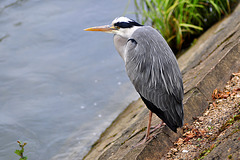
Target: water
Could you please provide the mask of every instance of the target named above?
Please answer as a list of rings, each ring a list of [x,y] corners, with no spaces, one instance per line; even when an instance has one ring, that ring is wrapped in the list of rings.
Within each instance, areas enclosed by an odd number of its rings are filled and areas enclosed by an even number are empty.
[[[0,7],[0,105],[0,160],[10,159],[11,160],[20,158],[13,152],[19,148],[16,141],[21,140],[28,143],[25,149],[25,154],[28,158],[33,160],[58,159],[68,159],[69,156],[76,154],[81,158],[88,150],[101,133],[122,110],[133,100],[138,98],[125,72],[124,63],[114,48],[112,35],[102,33],[86,32],[82,29],[89,27],[99,25],[110,24],[114,18],[123,14],[129,0],[120,1],[116,0],[97,1],[89,0],[13,0],[0,0]],[[128,11],[134,11],[134,7],[131,1]],[[134,19],[134,14],[127,14],[127,16]]]

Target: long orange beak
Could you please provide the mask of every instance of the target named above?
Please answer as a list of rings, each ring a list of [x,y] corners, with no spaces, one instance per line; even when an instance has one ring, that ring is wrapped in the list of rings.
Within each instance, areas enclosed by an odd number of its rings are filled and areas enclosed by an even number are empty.
[[[97,31],[106,32],[110,32],[110,34],[113,30],[117,30],[116,29],[114,26],[108,25],[103,25],[105,26],[90,27],[92,28],[83,29],[86,31]]]

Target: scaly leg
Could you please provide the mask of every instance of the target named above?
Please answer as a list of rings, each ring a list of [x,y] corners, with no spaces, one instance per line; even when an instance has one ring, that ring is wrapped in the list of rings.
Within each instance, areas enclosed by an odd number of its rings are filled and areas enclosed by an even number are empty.
[[[134,146],[132,147],[136,147],[143,144],[149,139],[150,131],[152,117],[152,113],[149,109],[149,118],[148,122],[147,131],[145,137],[142,142],[141,142]]]
[[[144,140],[145,138],[145,143],[148,139],[150,134],[150,130],[152,117],[152,113],[149,109],[149,118],[148,123],[147,130]]]

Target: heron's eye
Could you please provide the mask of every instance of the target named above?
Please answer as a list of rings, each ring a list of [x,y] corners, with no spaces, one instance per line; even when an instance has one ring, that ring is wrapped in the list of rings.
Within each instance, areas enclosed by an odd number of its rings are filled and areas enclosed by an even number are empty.
[[[119,26],[115,26],[115,27],[117,30],[121,28]]]

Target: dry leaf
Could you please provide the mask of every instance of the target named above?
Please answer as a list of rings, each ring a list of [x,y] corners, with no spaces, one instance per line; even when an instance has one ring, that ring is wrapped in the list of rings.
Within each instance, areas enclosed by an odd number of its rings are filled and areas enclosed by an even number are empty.
[[[236,76],[240,76],[240,73],[232,73],[232,75]]]
[[[182,143],[185,141],[181,138],[180,137],[176,143],[178,145],[184,144]]]
[[[217,107],[215,102],[212,103],[215,108]]]

